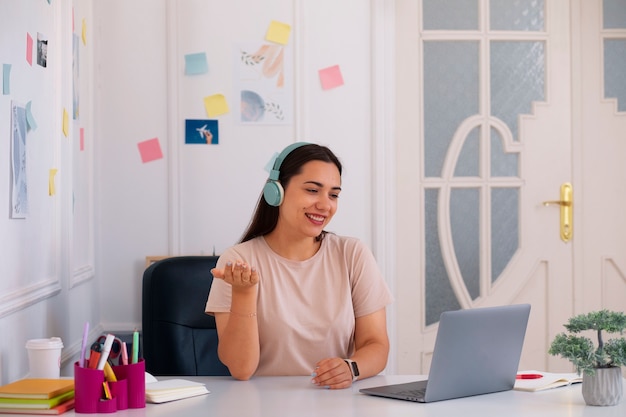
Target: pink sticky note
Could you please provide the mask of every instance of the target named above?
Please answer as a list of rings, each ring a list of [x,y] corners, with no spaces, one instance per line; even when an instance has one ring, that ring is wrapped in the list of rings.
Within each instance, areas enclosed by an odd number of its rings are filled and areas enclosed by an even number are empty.
[[[26,54],[26,56],[27,62],[32,66],[33,46],[33,40],[30,34],[28,32],[27,34]]]
[[[343,78],[341,72],[339,65],[335,65],[324,69],[319,70],[319,75],[322,89],[326,90],[338,87],[344,84]]]
[[[138,146],[142,161],[144,163],[159,159],[161,159],[163,156],[158,138],[154,138],[138,143]]]
[[[79,147],[80,151],[84,151],[84,149],[85,141],[84,143],[85,137],[84,132],[84,128],[81,127],[80,130],[80,142]]]

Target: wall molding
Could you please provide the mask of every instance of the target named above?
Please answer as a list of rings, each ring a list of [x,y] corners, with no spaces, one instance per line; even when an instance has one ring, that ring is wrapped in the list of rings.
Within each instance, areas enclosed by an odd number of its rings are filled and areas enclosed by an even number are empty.
[[[70,288],[72,288],[90,280],[95,277],[95,269],[93,265],[87,264],[74,269],[72,276],[70,280]]]
[[[35,284],[23,287],[0,298],[0,318],[10,315],[58,294],[62,291],[59,279],[49,279]]]

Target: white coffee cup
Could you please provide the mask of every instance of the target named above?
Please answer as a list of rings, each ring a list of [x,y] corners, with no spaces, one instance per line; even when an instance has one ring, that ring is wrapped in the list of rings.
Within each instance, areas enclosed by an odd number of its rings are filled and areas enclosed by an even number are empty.
[[[44,339],[32,339],[27,341],[26,346],[28,353],[30,370],[28,376],[30,378],[49,378],[54,379],[60,377],[61,352],[63,347],[62,338],[56,337]]]

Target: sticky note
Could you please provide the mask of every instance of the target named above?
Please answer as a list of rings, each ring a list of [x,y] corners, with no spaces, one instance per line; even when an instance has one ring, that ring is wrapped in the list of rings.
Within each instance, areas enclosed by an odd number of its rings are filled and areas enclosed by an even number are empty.
[[[58,170],[53,168],[49,170],[49,196],[53,196],[56,194],[55,185],[55,177],[58,171]]]
[[[87,27],[86,20],[84,19],[82,19],[82,41],[84,45],[86,45],[87,37]]]
[[[274,152],[273,156],[271,158],[267,163],[264,168],[265,171],[269,174],[273,170],[275,163],[276,160],[279,155],[278,152]]]
[[[230,112],[227,104],[226,99],[223,94],[216,94],[214,95],[205,97],[204,100],[205,107],[208,117],[214,117],[223,114]]]
[[[144,163],[160,159],[163,157],[162,151],[160,145],[158,138],[154,138],[138,143],[138,147],[143,164]]]
[[[26,53],[26,59],[28,63],[32,66],[33,46],[33,39],[29,33],[27,33]]]
[[[62,129],[65,136],[68,137],[69,133],[69,116],[67,111],[64,107],[63,112]]]
[[[185,55],[185,74],[190,75],[203,74],[208,72],[208,67],[207,58],[205,53],[194,53]]]
[[[26,104],[25,108],[26,114],[26,119],[28,127],[32,130],[34,130],[37,128],[37,124],[32,113],[31,106],[32,108],[32,101],[30,101]]]
[[[344,84],[343,78],[341,72],[339,65],[335,65],[324,69],[319,70],[319,75],[322,89],[326,90],[338,87]]]
[[[266,40],[284,45],[287,45],[291,30],[291,26],[285,23],[280,22],[276,21],[271,21],[271,22],[266,34]]]
[[[10,93],[10,80],[11,64],[3,64],[3,95],[9,95]]]
[[[84,144],[85,137],[84,132],[84,128],[81,127],[80,130],[80,136],[79,147],[80,151],[84,151]]]

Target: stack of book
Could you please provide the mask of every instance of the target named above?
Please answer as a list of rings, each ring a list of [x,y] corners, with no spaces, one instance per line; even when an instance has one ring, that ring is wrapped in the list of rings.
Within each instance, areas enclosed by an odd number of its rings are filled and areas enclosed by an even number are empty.
[[[49,414],[56,415],[61,414],[74,407],[74,379],[23,379],[0,387],[0,414]]]

